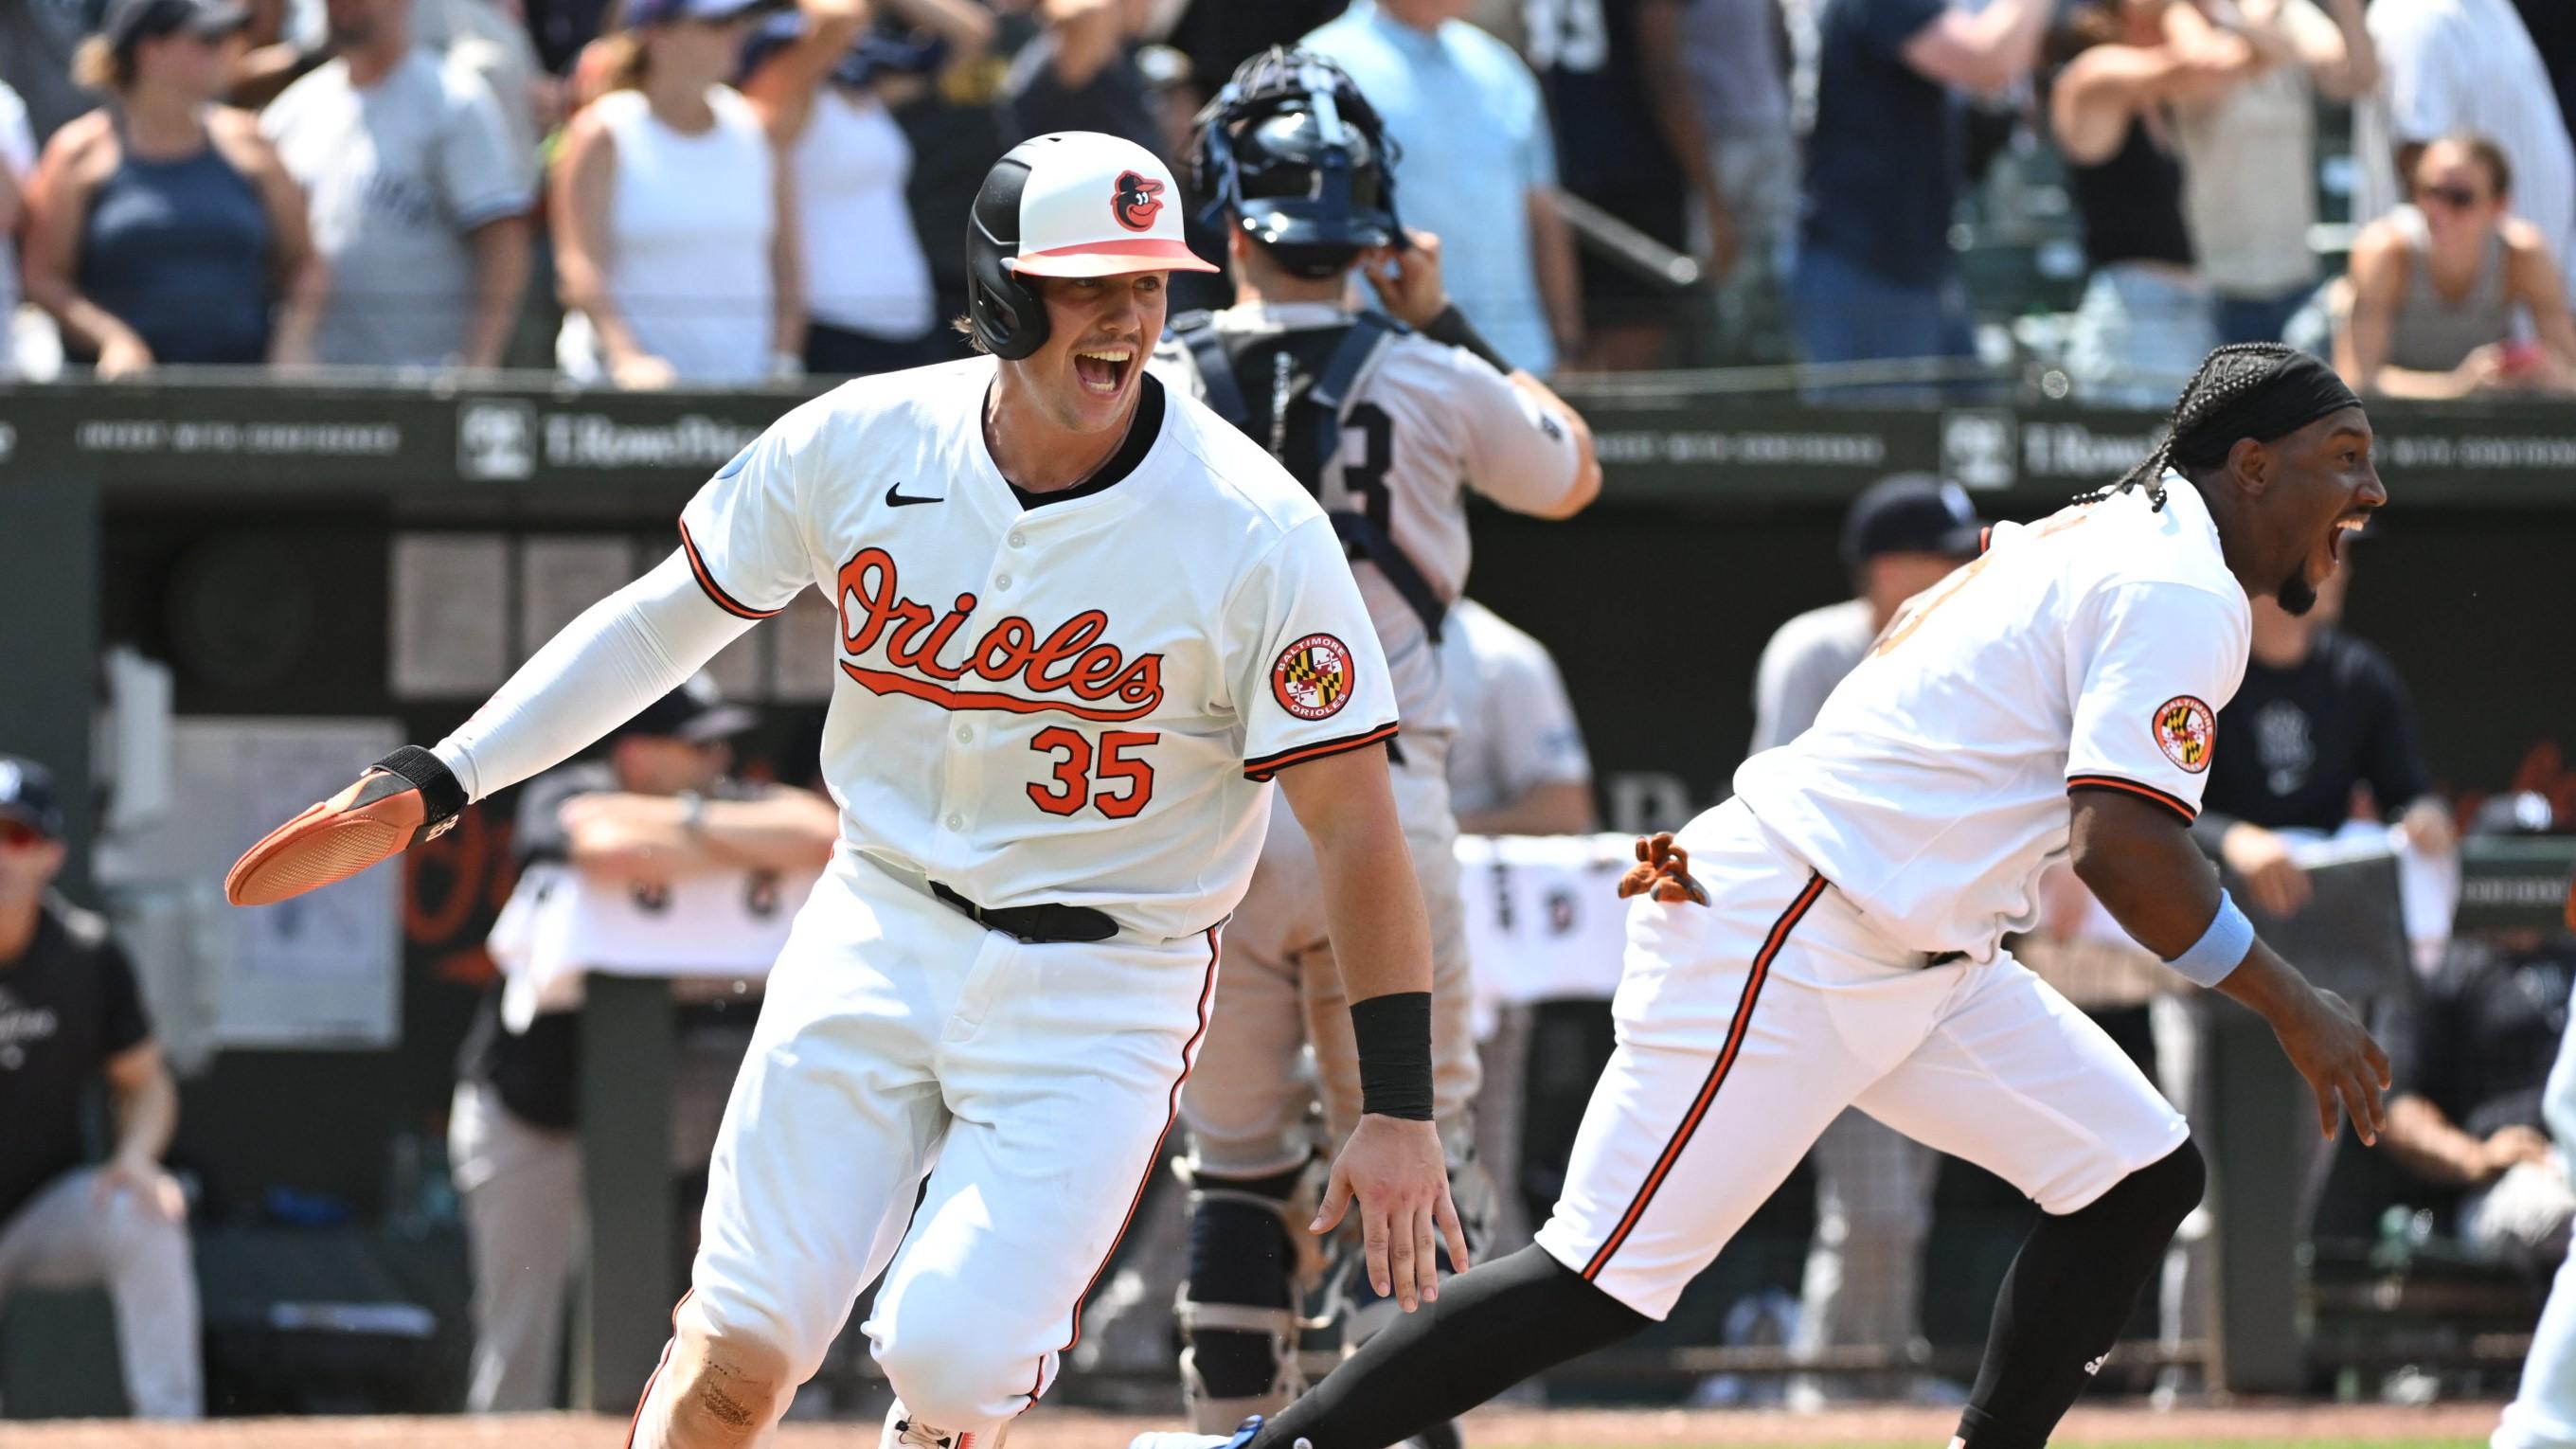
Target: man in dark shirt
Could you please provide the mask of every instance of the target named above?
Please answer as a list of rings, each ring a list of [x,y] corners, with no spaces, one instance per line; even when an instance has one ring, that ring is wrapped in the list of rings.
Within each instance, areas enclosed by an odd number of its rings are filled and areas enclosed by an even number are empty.
[[[1140,0],[1042,0],[1035,8],[1045,29],[1013,58],[1001,101],[1001,141],[1007,147],[1034,136],[1070,129],[1109,133],[1156,151],[1165,140],[1148,84],[1135,63],[1135,47],[1149,15]]]
[[[579,1235],[578,1016],[574,1011],[540,1011],[523,1033],[502,1026],[497,982],[482,1001],[460,1052],[458,1087],[451,1105],[450,1151],[474,1257],[476,1343],[465,1404],[469,1412],[521,1412],[553,1406],[567,1290]],[[733,781],[729,740],[754,722],[749,710],[724,702],[704,674],[646,708],[611,737],[606,761],[569,764],[531,780],[521,791],[514,849],[521,865],[557,863],[620,886],[652,887],[686,874],[728,869],[815,870],[823,865],[839,830],[835,806],[812,792]],[[674,1167],[703,1170],[727,1093],[746,1047],[757,994],[740,999],[726,982],[706,1004],[685,1009],[674,1099]]]
[[[1685,0],[1588,0],[1571,7],[1554,0],[1529,0],[1526,11],[1530,65],[1548,92],[1563,188],[1675,250],[1698,251],[1709,276],[1723,275],[1732,259],[1733,231],[1712,170],[1709,146],[1686,67]],[[1578,253],[1589,347],[1572,365],[1592,370],[1639,370],[1659,365],[1678,299],[1673,293],[1587,248]]]
[[[31,761],[0,754],[0,1302],[16,1289],[104,1285],[113,1297],[126,1394],[141,1418],[194,1419],[202,1416],[197,1297],[182,1193],[158,1162],[177,1124],[177,1094],[146,1020],[134,973],[100,917],[72,906],[49,890],[65,859],[60,813],[49,774]],[[104,1076],[112,1102],[115,1132],[112,1156],[97,1166],[86,1165],[82,1104],[92,1081]]]
[[[1996,0],[1980,9],[1954,8],[1945,0],[1825,0],[1819,19],[1817,108],[1806,160],[1799,259],[1792,287],[1794,325],[1806,362],[1825,364],[1887,359],[1966,357],[1973,348],[1964,290],[1949,238],[1961,159],[1953,88],[1999,92],[2030,71],[2050,9],[2049,0]]]
[[[2576,1200],[2566,1168],[2553,1149],[2543,1111],[2544,1089],[2567,1024],[2571,986],[2576,988],[2576,935],[2511,930],[2456,941],[2418,999],[2391,1013],[2385,1029],[2399,1087],[2390,1100],[2382,1146],[2405,1168],[2429,1184],[2460,1191],[2459,1236],[2529,1270],[2546,1271],[2565,1256]],[[2527,793],[2491,799],[2472,827],[2475,834],[2532,833],[2551,829],[2552,813],[2546,797]]]
[[[2349,561],[2318,592],[2318,603],[2304,616],[2292,616],[2267,599],[2253,604],[2250,660],[2242,685],[2216,722],[2226,746],[2216,751],[2195,835],[2247,883],[2254,900],[2273,915],[2293,915],[2309,898],[2310,884],[2279,832],[2292,829],[2330,834],[2354,817],[2355,786],[2366,786],[2375,813],[2401,822],[2416,849],[2441,855],[2456,844],[2448,806],[2434,794],[2403,682],[2382,652],[2337,629],[2350,573]]]

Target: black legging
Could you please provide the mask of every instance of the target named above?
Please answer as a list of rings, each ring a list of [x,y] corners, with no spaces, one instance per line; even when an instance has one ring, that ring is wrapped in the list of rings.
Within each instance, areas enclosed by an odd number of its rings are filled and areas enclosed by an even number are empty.
[[[1293,1449],[1301,1438],[1317,1449],[1384,1449],[1462,1414],[1542,1370],[1630,1337],[1652,1322],[1533,1246],[1448,1281],[1437,1301],[1397,1320],[1262,1429],[1249,1449]],[[2172,1154],[2122,1179],[2098,1200],[2073,1213],[2043,1216],[2022,1245],[2000,1289],[1985,1359],[1958,1432],[1971,1449],[2039,1449],[2112,1346],[2181,1221],[2200,1200],[2206,1172],[2196,1147],[2186,1139]]]

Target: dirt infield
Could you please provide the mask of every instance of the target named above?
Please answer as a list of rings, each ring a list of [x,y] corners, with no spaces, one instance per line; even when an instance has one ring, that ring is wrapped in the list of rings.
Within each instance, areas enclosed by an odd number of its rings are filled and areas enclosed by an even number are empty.
[[[0,1424],[0,1444],[10,1449],[614,1449],[624,1441],[625,1421],[593,1416],[547,1415],[489,1419],[389,1418],[228,1420],[188,1426],[96,1422]],[[1941,1446],[1956,1423],[1952,1411],[1900,1408],[1840,1411],[1814,1415],[1713,1411],[1580,1412],[1494,1408],[1470,1417],[1466,1436],[1475,1449],[1511,1449],[1515,1446],[1766,1446],[1909,1443]],[[2057,1437],[2062,1444],[2189,1443],[2395,1439],[2483,1440],[2496,1421],[2498,1405],[2465,1403],[2416,1408],[2369,1405],[2251,1405],[2152,1412],[2120,1407],[2078,1408]],[[1011,1449],[1121,1449],[1139,1429],[1178,1427],[1171,1422],[1042,1409],[1015,1429]],[[777,1449],[852,1449],[874,1439],[873,1425],[796,1423],[782,1430]]]

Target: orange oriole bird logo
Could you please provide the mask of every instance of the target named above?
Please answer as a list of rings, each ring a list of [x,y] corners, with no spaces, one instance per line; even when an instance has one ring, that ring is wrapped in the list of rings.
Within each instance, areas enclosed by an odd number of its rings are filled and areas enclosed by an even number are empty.
[[[1163,182],[1132,170],[1120,172],[1115,182],[1113,200],[1114,214],[1121,225],[1129,230],[1142,232],[1150,229],[1163,204],[1161,193],[1166,189]]]

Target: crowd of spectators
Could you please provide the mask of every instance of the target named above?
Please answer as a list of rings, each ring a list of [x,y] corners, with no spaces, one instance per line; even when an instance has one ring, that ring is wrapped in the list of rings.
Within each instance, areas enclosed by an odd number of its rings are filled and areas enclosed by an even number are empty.
[[[641,388],[862,373],[952,357],[963,264],[953,253],[973,181],[1002,148],[1053,129],[1104,129],[1181,160],[1190,118],[1232,66],[1264,45],[1305,43],[1348,68],[1388,121],[1408,223],[1441,235],[1454,295],[1507,358],[1540,374],[1788,354],[1881,387],[1975,378],[2018,343],[2095,401],[2161,403],[2213,342],[2287,338],[2332,356],[2357,385],[2413,397],[2576,388],[2565,280],[2576,261],[2576,153],[2563,100],[2576,76],[2576,35],[2548,0],[1954,0],[440,0],[23,0],[0,9],[0,222],[17,264],[0,268],[0,305],[32,304],[9,354],[41,372],[55,355],[114,377],[165,364],[557,367],[575,381]],[[2084,277],[2055,333],[1980,326],[1969,293],[1976,199],[1998,156],[2062,189]],[[1981,295],[1990,318],[2029,299]]]

